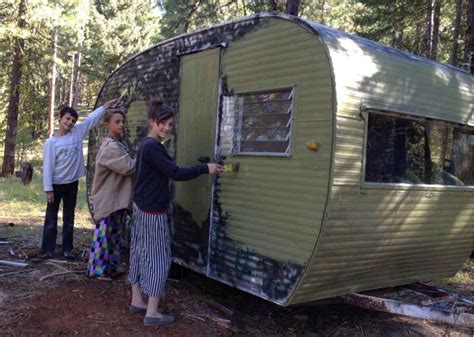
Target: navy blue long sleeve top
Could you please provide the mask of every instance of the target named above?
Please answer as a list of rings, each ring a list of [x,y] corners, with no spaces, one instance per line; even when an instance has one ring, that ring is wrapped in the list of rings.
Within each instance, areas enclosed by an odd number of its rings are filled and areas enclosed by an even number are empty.
[[[133,198],[136,205],[144,212],[160,212],[166,210],[170,202],[169,179],[180,181],[191,180],[203,174],[208,173],[208,166],[203,164],[185,168],[178,167],[169,155],[163,145],[157,140],[148,136],[143,140],[138,151],[133,192]]]

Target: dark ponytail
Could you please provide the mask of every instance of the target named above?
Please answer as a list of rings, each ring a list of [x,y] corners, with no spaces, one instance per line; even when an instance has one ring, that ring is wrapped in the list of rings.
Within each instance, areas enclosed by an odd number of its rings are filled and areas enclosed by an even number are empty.
[[[174,113],[173,110],[160,99],[155,97],[151,97],[148,103],[148,118],[158,124],[161,122],[168,120],[170,118],[174,117]]]

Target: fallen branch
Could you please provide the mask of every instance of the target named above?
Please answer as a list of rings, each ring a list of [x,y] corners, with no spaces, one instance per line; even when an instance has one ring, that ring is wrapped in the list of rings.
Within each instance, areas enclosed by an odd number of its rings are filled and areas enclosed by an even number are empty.
[[[61,264],[74,265],[78,265],[85,264],[82,262],[76,262],[65,260],[49,259],[48,262],[52,262]]]
[[[20,245],[20,248],[23,249],[34,249],[38,247],[38,245]]]
[[[10,272],[2,274],[0,274],[0,277],[3,277],[11,275],[23,273],[27,273],[32,271],[34,270],[21,270],[23,271]]]
[[[231,321],[227,319],[223,319],[218,317],[212,317],[213,320],[216,321],[217,327],[222,330],[227,331],[234,330],[232,327],[232,323]]]
[[[205,322],[205,319],[201,317],[186,313],[185,314],[186,316],[199,320]]]
[[[23,268],[29,265],[28,264],[28,263],[19,262],[6,260],[0,260],[0,264],[2,264],[17,267]]]
[[[216,309],[230,317],[231,317],[234,315],[234,311],[226,306],[213,300],[209,299],[208,299],[204,301],[212,307]]]
[[[231,324],[232,322],[231,320],[227,319],[214,316],[209,317],[213,320],[213,321],[222,323],[227,324]]]
[[[68,271],[66,272],[72,271],[68,269],[50,260],[44,263],[50,265],[51,265],[56,267],[64,271]]]
[[[48,278],[55,276],[57,276],[69,274],[81,274],[86,272],[84,271],[65,271],[63,272],[59,272],[46,275],[40,278],[39,281],[43,281]]]
[[[8,244],[12,244],[15,242],[11,241],[0,241],[0,245],[6,244],[4,245]]]
[[[31,294],[30,294],[26,296],[20,298],[12,302],[12,303],[16,303],[32,297],[37,296],[43,294],[41,293],[33,293]]]
[[[49,259],[48,262],[52,262],[57,263],[65,264],[69,261],[63,260]]]

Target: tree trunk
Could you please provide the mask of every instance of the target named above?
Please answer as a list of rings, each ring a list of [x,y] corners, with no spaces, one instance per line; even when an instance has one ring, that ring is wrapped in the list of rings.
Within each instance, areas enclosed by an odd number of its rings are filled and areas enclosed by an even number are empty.
[[[392,47],[402,49],[404,35],[404,31],[402,27],[401,27],[399,31],[395,31],[393,36],[391,45]]]
[[[474,0],[467,0],[467,26],[465,40],[464,56],[463,63],[467,65],[469,71],[469,66],[470,60],[474,51],[474,25],[473,27],[474,21]],[[473,70],[471,67],[470,71],[473,72]],[[472,63],[470,66],[472,67]]]
[[[470,138],[467,133],[456,127],[453,132],[453,147],[452,162],[454,175],[458,178],[465,183],[472,181],[472,171],[471,166],[472,160],[472,156],[469,150],[470,146]]]
[[[450,139],[449,137],[450,133],[450,129],[446,126],[442,128],[442,137],[441,152],[439,160],[438,165],[445,170],[449,170],[451,168],[448,164],[447,160],[448,156],[448,148],[450,143]]]
[[[298,16],[299,8],[300,4],[300,0],[287,0],[286,7],[286,13],[290,15],[297,16]]]
[[[281,0],[269,0],[269,2],[268,6],[270,11],[273,11],[284,12],[284,2]]]
[[[69,90],[68,106],[72,106],[74,87],[74,76],[76,67],[75,66],[75,53],[73,53],[72,56],[72,65]]]
[[[453,37],[452,40],[453,40],[451,53],[450,58],[450,64],[454,65],[455,67],[458,63],[458,51],[459,43],[458,43],[461,25],[462,4],[463,0],[456,0],[456,11],[454,25]]]
[[[57,107],[62,107],[66,105],[67,105],[69,98],[69,92],[70,82],[68,78],[63,74],[59,73],[58,79],[60,82],[60,88],[61,86],[60,92],[60,96],[58,100]],[[62,68],[57,68],[60,69]]]
[[[74,68],[73,97],[72,101],[70,106],[74,108],[75,109],[77,109],[77,106],[80,100],[80,85],[81,81],[80,80],[81,74],[80,70],[82,57],[82,53],[78,51],[76,58],[76,64]]]
[[[52,136],[54,132],[54,118],[55,98],[56,88],[57,66],[56,62],[57,54],[57,29],[58,28],[54,27],[52,32],[51,41],[51,45],[52,49],[51,54],[51,70],[49,82],[49,91],[48,114],[48,135]]]
[[[57,106],[61,106],[62,102],[64,101],[65,93],[64,81],[63,80],[60,72],[58,71],[57,88]]]
[[[431,138],[431,126],[430,122],[425,124],[424,133],[424,183],[429,184],[433,183],[432,182],[432,163],[430,142]]]
[[[407,120],[401,119],[397,119],[395,123],[394,138],[394,155],[393,159],[394,163],[392,169],[392,175],[395,177],[406,178],[407,164],[407,141],[406,143],[407,135],[407,129],[406,131],[407,124]]]
[[[323,25],[324,24],[325,12],[325,0],[322,0],[321,7],[321,17],[320,21]]]
[[[425,48],[424,43],[425,43],[424,30],[425,29],[423,25],[416,25],[413,44],[414,52],[418,55],[424,55]]]
[[[423,52],[426,57],[430,57],[430,53],[432,25],[432,0],[426,0],[426,14],[425,19],[423,37],[424,43],[424,50]]]
[[[201,4],[201,0],[195,0],[195,1],[190,7],[189,12],[187,16],[187,18],[184,24],[183,31],[184,33],[188,32],[189,26],[191,22],[192,18],[192,17],[198,9]]]
[[[14,173],[15,161],[15,154],[16,138],[18,126],[18,115],[20,95],[20,85],[22,74],[23,51],[25,42],[23,38],[17,36],[15,43],[13,61],[10,84],[10,90],[8,110],[7,128],[5,138],[4,156],[3,160],[1,176],[6,176]],[[26,14],[27,4],[26,0],[20,0],[18,15],[18,25],[19,29],[24,29],[26,26],[25,16]]]
[[[437,54],[439,37],[440,14],[441,7],[440,0],[434,0],[433,3],[433,13],[432,28],[431,35],[430,54],[430,58],[434,60],[438,59],[437,58]]]

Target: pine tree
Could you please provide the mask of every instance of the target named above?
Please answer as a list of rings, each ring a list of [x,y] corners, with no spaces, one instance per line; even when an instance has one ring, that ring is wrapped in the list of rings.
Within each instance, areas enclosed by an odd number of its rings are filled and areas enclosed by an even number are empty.
[[[54,119],[55,97],[56,88],[57,66],[57,27],[54,27],[51,34],[51,64],[50,69],[49,88],[48,111],[48,135],[51,136],[53,135],[54,127]]]
[[[14,173],[15,163],[15,158],[16,138],[18,127],[18,115],[20,99],[20,84],[22,76],[23,50],[25,46],[25,41],[21,36],[15,37],[15,43],[13,57],[13,63],[11,71],[10,88],[8,111],[7,128],[5,138],[4,155],[1,176],[6,176]],[[26,22],[25,18],[27,9],[27,5],[26,0],[20,0],[18,12],[18,28],[20,31],[26,28]]]
[[[430,36],[430,44],[429,57],[434,60],[436,60],[438,55],[439,30],[440,26],[440,19],[441,5],[440,0],[433,0],[432,26],[432,28]]]
[[[450,56],[450,64],[455,65],[457,65],[458,61],[458,54],[459,42],[458,42],[461,29],[462,4],[464,2],[461,0],[456,0],[456,6],[455,19],[453,24],[454,28],[453,31],[452,44],[452,48]]]
[[[467,68],[471,67],[470,72],[474,73],[472,68],[474,63],[472,59],[474,52],[474,0],[468,0],[466,9],[467,25],[465,41],[464,54],[464,58],[463,62]]]

